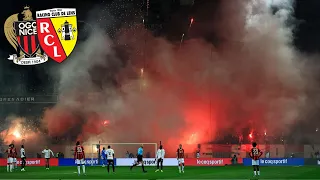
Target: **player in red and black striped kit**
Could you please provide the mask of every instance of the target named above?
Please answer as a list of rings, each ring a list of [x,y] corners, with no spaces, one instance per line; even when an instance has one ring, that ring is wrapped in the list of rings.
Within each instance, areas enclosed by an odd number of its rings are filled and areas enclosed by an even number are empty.
[[[177,150],[177,157],[178,163],[179,173],[182,173],[180,172],[184,173],[184,164],[185,166],[184,161],[184,149],[182,148],[182,144],[180,144],[178,149]]]
[[[17,163],[17,157],[18,155],[17,150],[14,145],[15,144],[12,144],[13,158],[13,168],[16,169],[18,168]]]
[[[257,149],[257,143],[253,142],[252,145],[253,146],[250,152],[249,151],[249,155],[252,159],[252,164],[254,171],[254,176],[260,176],[259,158],[260,158],[263,153],[262,152],[258,147]]]
[[[82,166],[83,173],[84,175],[86,174],[85,169],[85,154],[83,146],[81,146],[79,141],[77,141],[76,146],[74,150],[74,158],[76,162],[77,165],[78,175],[80,175],[80,166]]]
[[[7,172],[12,172],[14,167],[13,166],[13,160],[14,154],[12,145],[11,143],[6,151],[7,155]]]

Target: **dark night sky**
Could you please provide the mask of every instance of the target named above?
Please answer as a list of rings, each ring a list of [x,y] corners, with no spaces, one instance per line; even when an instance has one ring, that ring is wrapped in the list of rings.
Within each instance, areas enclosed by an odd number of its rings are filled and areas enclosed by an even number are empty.
[[[309,51],[320,51],[320,38],[319,34],[320,30],[320,13],[319,9],[320,5],[320,0],[297,0],[296,2],[295,15],[297,19],[301,20],[296,32],[296,45],[301,49]],[[89,10],[96,6],[103,6],[104,2],[121,1],[131,1],[129,0],[83,0],[79,1],[71,0],[61,0],[49,1],[33,0],[27,1],[15,0],[11,0],[1,4],[4,8],[0,12],[1,22],[4,22],[8,16],[14,13],[21,12],[21,9],[26,5],[30,5],[33,11],[43,9],[47,9],[57,7],[77,7],[78,19],[85,20]],[[3,33],[2,33],[1,38],[1,48],[7,50],[11,50]],[[198,1],[207,1],[205,0],[195,0]],[[1,30],[3,32],[2,27]]]
[[[320,50],[320,17],[320,13],[319,9],[320,5],[320,1],[316,0],[300,0],[296,2],[296,4],[295,15],[297,19],[301,20],[301,24],[297,27],[296,38],[296,45],[299,49],[307,51],[316,52],[314,51],[319,52]]]
[[[302,51],[309,52],[320,52],[320,13],[319,9],[320,5],[320,0],[296,0],[295,16],[299,21],[299,25],[295,31],[295,46]],[[3,8],[0,12],[1,22],[5,22],[6,18],[15,13],[21,12],[25,5],[29,5],[32,9],[32,11],[62,7],[73,7],[77,8],[77,14],[78,20],[85,20],[89,10],[96,6],[107,6],[104,4],[110,3],[112,0],[83,0],[79,1],[65,0],[46,1],[36,0],[23,1],[19,0],[8,0],[1,4]],[[29,77],[26,83],[29,84],[40,84],[45,85],[41,80],[40,76],[49,76],[46,69],[49,66],[55,63],[55,62],[46,63],[40,67],[32,66],[27,67],[25,66],[18,66],[4,58],[0,64],[1,65],[2,77],[5,76],[6,81],[10,81],[10,78],[15,78],[11,75],[10,77],[8,71],[4,72],[3,68],[12,70],[12,72],[17,72],[27,74]],[[0,45],[2,54],[0,56],[3,58],[8,57],[8,54],[14,52],[14,50],[7,41],[4,35],[4,33],[1,33],[1,41]],[[172,11],[172,16],[179,14],[182,8]],[[195,0],[199,3],[207,1],[214,1],[212,0]],[[131,1],[129,0],[113,0],[118,2]],[[164,30],[172,29],[176,27],[170,27]],[[165,22],[166,25],[175,23]],[[8,82],[1,82],[0,84],[5,84]],[[167,16],[165,19],[171,20]],[[133,1],[143,1],[141,0],[132,0]],[[164,3],[168,4],[168,0]],[[184,18],[188,21],[188,17]],[[3,25],[1,31],[3,32]],[[171,14],[167,14],[169,17]]]

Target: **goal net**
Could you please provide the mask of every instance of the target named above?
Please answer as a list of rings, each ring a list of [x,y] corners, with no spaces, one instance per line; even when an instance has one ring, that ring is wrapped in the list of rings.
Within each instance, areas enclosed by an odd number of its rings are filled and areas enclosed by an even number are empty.
[[[90,164],[93,166],[94,165],[101,165],[101,152],[104,147],[106,150],[109,144],[114,151],[115,153],[115,158],[136,158],[137,154],[137,151],[140,146],[143,145],[144,155],[145,158],[154,158],[156,157],[157,147],[157,143],[99,143],[96,144],[92,144],[91,151],[91,160]]]

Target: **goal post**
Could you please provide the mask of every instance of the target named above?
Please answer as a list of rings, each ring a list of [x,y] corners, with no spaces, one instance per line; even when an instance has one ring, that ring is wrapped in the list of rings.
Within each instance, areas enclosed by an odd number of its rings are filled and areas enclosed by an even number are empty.
[[[104,146],[106,149],[110,144],[111,148],[115,151],[115,158],[129,158],[126,156],[130,155],[130,158],[136,158],[138,148],[142,145],[144,146],[144,157],[156,158],[156,152],[157,154],[158,144],[156,143],[106,143],[102,143],[92,144],[91,147],[91,166],[96,165],[100,165],[101,157],[101,152]]]

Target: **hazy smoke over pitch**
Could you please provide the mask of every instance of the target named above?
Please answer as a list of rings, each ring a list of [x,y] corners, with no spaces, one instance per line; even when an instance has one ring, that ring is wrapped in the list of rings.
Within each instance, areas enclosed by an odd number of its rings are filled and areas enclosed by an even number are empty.
[[[179,51],[179,46],[160,38],[154,38],[141,27],[125,28],[118,32],[117,38],[112,40],[101,30],[96,30],[86,42],[79,44],[77,50],[61,69],[60,94],[63,98],[59,104],[45,114],[44,121],[51,136],[67,136],[71,139],[80,138],[84,140],[123,142],[140,142],[144,141],[157,142],[161,140],[174,146],[179,143],[200,143],[214,139],[218,132],[227,132],[231,129],[240,133],[243,128],[256,127],[256,132],[266,129],[273,134],[288,129],[292,123],[298,119],[305,100],[304,85],[305,81],[301,74],[303,68],[296,59],[297,55],[292,46],[292,26],[284,26],[292,12],[292,1],[259,1],[240,1],[222,1],[217,13],[212,15],[213,20],[197,25],[197,18],[191,30],[199,37],[204,33],[208,33],[204,28],[213,27],[209,33],[213,34],[217,37],[219,43],[213,45],[201,38],[186,40]],[[101,123],[106,120],[110,121],[106,127]],[[202,9],[204,13],[211,9]],[[140,72],[145,63],[144,72]]]

